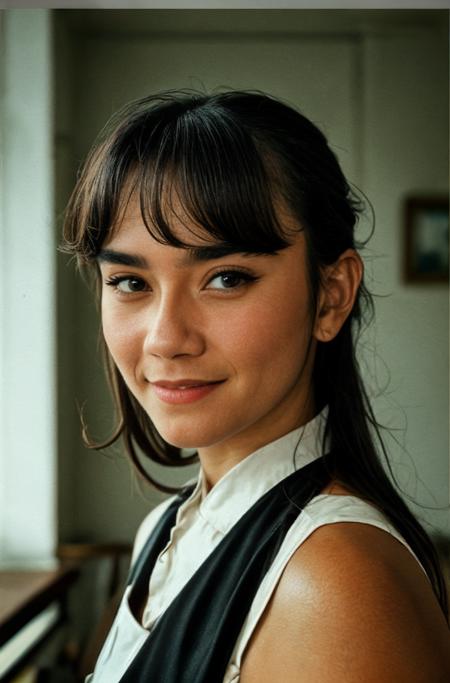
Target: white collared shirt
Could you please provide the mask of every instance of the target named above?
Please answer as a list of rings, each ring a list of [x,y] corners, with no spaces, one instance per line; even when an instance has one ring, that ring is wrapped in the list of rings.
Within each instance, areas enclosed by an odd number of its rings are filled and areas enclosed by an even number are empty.
[[[205,496],[204,473],[200,472],[196,487],[186,502],[179,508],[175,525],[172,530],[169,541],[159,557],[149,583],[149,594],[142,621],[144,627],[150,630],[154,623],[180,591],[211,552],[246,511],[271,488],[295,471],[310,463],[322,454],[322,442],[326,416],[326,411],[319,415],[306,425],[289,433],[256,451],[240,462],[225,474]],[[136,542],[138,552],[141,544],[149,535],[144,521],[144,528]]]
[[[206,495],[202,472],[191,495],[179,509],[167,544],[158,557],[149,582],[149,593],[141,624],[137,622],[130,610],[128,602],[130,587],[126,590],[116,618],[98,660],[93,677],[85,680],[94,683],[118,683],[157,620],[207,557],[215,548],[230,529],[261,496],[287,476],[316,459],[323,453],[323,437],[327,414],[326,409],[306,425],[257,450],[228,471]],[[346,495],[321,494],[312,499],[289,529],[278,553],[259,587],[236,644],[223,683],[235,683],[239,682],[242,654],[290,558],[315,529],[325,524],[347,521],[368,523],[388,531],[413,552],[396,530],[378,509],[357,497]],[[174,498],[170,498],[156,508],[144,520],[137,533],[132,562],[136,558],[159,519]]]

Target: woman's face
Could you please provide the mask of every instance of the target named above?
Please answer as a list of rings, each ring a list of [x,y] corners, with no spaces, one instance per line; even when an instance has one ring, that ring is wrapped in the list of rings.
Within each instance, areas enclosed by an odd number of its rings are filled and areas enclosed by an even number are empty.
[[[127,385],[166,441],[179,447],[196,448],[201,452],[233,453],[235,458],[244,457],[257,448],[297,427],[312,417],[314,409],[311,393],[311,370],[315,345],[308,349],[312,333],[306,266],[304,235],[298,231],[289,247],[273,255],[226,254],[207,236],[193,235],[181,222],[174,219],[173,230],[193,248],[179,248],[160,244],[149,235],[136,202],[131,201],[115,234],[104,244],[98,259],[102,277],[102,317],[104,337],[110,352]]]

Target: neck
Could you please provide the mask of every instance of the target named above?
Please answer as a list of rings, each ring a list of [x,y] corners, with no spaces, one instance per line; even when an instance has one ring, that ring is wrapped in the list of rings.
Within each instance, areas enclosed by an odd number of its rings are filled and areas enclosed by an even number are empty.
[[[315,415],[313,402],[309,400],[300,413],[300,417],[295,420],[289,418],[285,412],[277,416],[270,414],[270,419],[262,420],[243,433],[239,433],[227,440],[209,447],[201,448],[198,451],[206,493],[213,488],[218,481],[229,471],[240,462],[257,450],[309,422]]]

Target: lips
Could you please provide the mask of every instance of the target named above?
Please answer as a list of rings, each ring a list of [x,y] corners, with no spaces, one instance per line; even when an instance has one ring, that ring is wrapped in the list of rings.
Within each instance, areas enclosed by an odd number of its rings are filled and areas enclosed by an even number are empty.
[[[182,380],[172,381],[160,380],[152,382],[151,383],[156,386],[169,389],[184,389],[194,387],[203,386],[211,384],[217,384],[223,380],[211,381],[199,379],[192,380],[188,379],[180,379]]]
[[[200,379],[181,379],[176,381],[160,380],[151,383],[154,392],[160,401],[170,404],[185,404],[194,402],[204,398],[213,392],[216,388],[222,384],[225,380],[211,381]]]

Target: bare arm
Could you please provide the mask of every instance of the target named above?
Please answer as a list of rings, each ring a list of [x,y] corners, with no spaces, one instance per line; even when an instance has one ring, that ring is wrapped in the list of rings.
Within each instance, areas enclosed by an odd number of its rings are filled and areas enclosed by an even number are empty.
[[[320,527],[297,551],[288,564],[244,656],[241,672],[241,683],[316,683],[381,683],[444,683],[450,680],[450,633],[427,578],[407,549],[390,534],[373,526],[359,523],[338,523]]]

